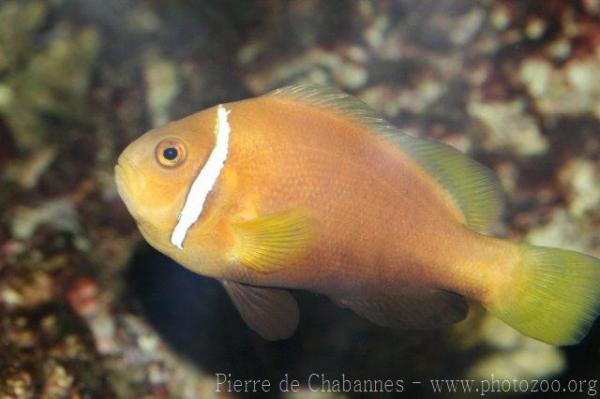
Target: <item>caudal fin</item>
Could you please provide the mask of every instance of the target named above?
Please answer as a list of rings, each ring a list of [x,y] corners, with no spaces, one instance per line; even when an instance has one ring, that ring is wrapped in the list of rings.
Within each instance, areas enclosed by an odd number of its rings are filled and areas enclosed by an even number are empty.
[[[600,311],[600,260],[577,252],[557,249],[523,245],[520,265],[516,268],[514,277],[504,290],[498,294],[491,303],[486,304],[486,308],[493,314],[525,335],[554,345],[570,345],[578,343],[585,337]]]

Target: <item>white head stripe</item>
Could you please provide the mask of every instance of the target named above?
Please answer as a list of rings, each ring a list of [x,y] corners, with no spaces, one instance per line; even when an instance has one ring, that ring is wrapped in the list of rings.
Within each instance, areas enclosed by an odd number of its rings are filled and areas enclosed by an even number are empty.
[[[228,120],[229,111],[222,105],[218,105],[215,129],[216,140],[215,145],[207,161],[194,180],[190,188],[179,216],[177,224],[173,230],[171,236],[171,243],[180,249],[183,249],[183,243],[190,228],[199,218],[202,213],[205,201],[208,195],[214,186],[220,174],[228,155],[229,137],[231,129]]]

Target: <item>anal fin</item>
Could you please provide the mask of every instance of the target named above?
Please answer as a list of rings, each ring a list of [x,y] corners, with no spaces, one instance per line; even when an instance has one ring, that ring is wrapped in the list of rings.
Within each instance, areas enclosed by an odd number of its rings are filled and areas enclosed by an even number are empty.
[[[239,312],[242,318],[250,328],[267,340],[277,340],[289,338],[296,330],[299,320],[299,311],[296,300],[288,291],[280,289],[263,287],[259,287],[228,281],[222,281],[223,285]]]
[[[451,292],[440,290],[433,290],[422,294],[390,295],[380,294],[364,298],[356,297],[334,298],[335,302],[344,307],[350,308],[356,313],[374,323],[385,327],[411,329],[432,329],[455,323],[464,319],[468,312],[468,305],[463,297]]]

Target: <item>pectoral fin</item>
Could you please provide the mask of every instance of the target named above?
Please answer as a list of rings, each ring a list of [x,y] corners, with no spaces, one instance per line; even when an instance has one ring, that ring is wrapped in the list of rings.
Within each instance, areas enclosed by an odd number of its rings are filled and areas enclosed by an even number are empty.
[[[272,288],[258,287],[227,281],[222,281],[222,283],[240,314],[242,318],[250,328],[267,340],[277,340],[289,338],[296,330],[299,320],[299,311],[296,300],[290,293],[284,290]]]
[[[274,273],[304,254],[309,247],[314,232],[308,215],[302,211],[296,210],[266,216],[236,224],[234,228],[237,234],[238,242],[234,248],[233,255],[241,264],[250,269],[262,273]]]
[[[416,295],[399,295],[391,296],[380,294],[364,298],[356,297],[338,298],[333,300],[341,306],[350,308],[358,314],[379,325],[392,328],[431,329],[454,323],[464,319],[468,311],[467,304],[462,296],[450,292],[439,290],[434,290],[428,293]]]

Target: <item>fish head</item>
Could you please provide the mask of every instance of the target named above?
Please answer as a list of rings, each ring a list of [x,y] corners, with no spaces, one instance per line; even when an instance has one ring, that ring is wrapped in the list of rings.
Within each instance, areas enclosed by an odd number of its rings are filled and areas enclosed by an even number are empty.
[[[115,170],[115,178],[118,192],[146,240],[152,245],[163,252],[165,248],[170,248],[169,238],[178,221],[182,207],[192,183],[206,162],[215,143],[214,131],[216,120],[216,108],[211,108],[149,131],[128,145],[119,157]]]

